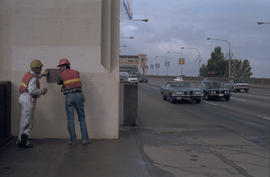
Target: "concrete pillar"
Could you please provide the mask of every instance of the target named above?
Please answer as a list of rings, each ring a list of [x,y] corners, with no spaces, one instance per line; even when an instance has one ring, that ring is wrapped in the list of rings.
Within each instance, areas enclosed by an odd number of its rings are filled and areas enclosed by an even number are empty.
[[[91,138],[118,138],[119,124],[119,66],[118,62],[119,40],[119,0],[38,0],[34,1],[30,0],[0,0],[0,80],[11,80],[13,86],[12,95],[12,134],[17,136],[20,117],[20,109],[18,103],[18,99],[19,95],[18,90],[21,80],[25,72],[29,71],[29,64],[32,59],[41,59],[46,68],[55,68],[58,62],[61,57],[66,57],[70,59],[72,68],[80,71],[85,99],[85,104],[86,120]],[[47,83],[44,79],[40,82],[42,87],[47,87],[48,91],[47,95],[39,99],[35,113],[35,124],[33,134],[33,138],[68,138],[68,134],[66,128],[66,116],[64,106],[64,97],[60,92],[60,87],[53,83]],[[76,129],[79,138],[80,136],[78,122],[76,120]]]
[[[0,81],[12,80],[11,79],[11,66],[12,62],[10,52],[11,54],[10,42],[9,38],[10,24],[10,7],[8,1],[10,0],[0,0]]]

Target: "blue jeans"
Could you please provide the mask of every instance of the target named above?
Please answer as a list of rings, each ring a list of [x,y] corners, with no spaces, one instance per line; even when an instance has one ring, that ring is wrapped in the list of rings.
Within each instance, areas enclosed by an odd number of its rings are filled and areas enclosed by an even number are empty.
[[[67,117],[68,125],[68,131],[70,136],[70,140],[73,142],[77,141],[76,140],[76,135],[74,123],[74,111],[76,108],[77,116],[78,114],[78,119],[80,123],[80,127],[82,138],[82,140],[86,140],[90,139],[88,137],[87,126],[85,121],[84,102],[84,98],[82,93],[70,93],[72,94],[67,94],[65,98],[65,105]]]

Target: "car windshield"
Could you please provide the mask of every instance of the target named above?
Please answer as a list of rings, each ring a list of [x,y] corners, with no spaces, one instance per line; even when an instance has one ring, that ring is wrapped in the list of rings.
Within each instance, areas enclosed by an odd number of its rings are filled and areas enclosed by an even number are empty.
[[[129,77],[133,78],[137,78],[137,76],[135,75],[129,75]]]
[[[193,83],[189,82],[173,82],[169,84],[172,86],[170,87],[189,87],[187,88],[191,87],[194,87]]]
[[[218,82],[209,82],[207,83],[206,84],[206,88],[218,88],[222,87],[222,84]]]
[[[247,81],[241,80],[235,80],[234,83],[247,83]]]

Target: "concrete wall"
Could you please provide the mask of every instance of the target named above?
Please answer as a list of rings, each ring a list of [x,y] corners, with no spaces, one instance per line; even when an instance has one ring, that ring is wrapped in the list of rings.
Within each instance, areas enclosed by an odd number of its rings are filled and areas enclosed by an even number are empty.
[[[18,103],[18,88],[24,73],[29,70],[29,64],[32,59],[41,59],[46,68],[55,68],[60,58],[65,57],[69,58],[71,63],[71,67],[80,71],[85,99],[85,110],[89,134],[91,138],[118,138],[119,120],[119,66],[118,62],[119,32],[119,0],[113,0],[34,0],[0,0],[0,80],[11,80],[13,85],[12,96],[12,134],[17,136],[20,117],[20,109]],[[47,83],[45,78],[41,82],[41,87],[47,87],[48,91],[47,95],[38,100],[38,102],[35,113],[35,121],[33,133],[33,137],[38,138],[68,138],[66,118],[64,107],[64,97],[60,92],[60,87],[53,83]],[[78,122],[76,119],[76,128],[78,137],[80,137]]]

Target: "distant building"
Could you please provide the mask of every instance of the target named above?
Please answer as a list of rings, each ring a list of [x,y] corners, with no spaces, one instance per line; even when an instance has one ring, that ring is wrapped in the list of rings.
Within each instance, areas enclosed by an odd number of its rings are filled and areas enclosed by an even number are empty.
[[[148,68],[147,63],[147,55],[143,54],[138,54],[140,55],[120,55],[119,60],[120,67],[123,66],[137,66],[138,70],[138,72],[144,75],[146,74]]]

